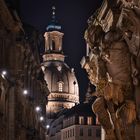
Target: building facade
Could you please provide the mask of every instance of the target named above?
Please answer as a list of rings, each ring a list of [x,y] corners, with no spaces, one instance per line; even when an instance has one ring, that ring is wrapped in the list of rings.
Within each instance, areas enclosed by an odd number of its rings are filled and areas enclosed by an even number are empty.
[[[97,96],[98,98],[93,104],[93,110],[97,115],[99,120],[105,131],[105,135],[102,139],[111,140],[115,140],[117,139],[122,140],[131,139],[136,140],[140,139],[140,135],[138,133],[140,129],[139,120],[140,120],[139,116],[140,112],[139,109],[140,105],[139,86],[140,88],[139,81],[140,81],[139,76],[140,65],[138,61],[140,56],[138,51],[139,45],[139,25],[140,21],[139,16],[139,9],[140,3],[136,0],[124,1],[126,0],[107,1],[105,0],[97,11],[89,20],[89,25],[85,33],[85,37],[87,44],[87,56],[82,58],[81,63],[82,67],[87,71],[90,81],[90,82],[96,86],[96,92],[93,93],[93,96]],[[112,119],[113,125],[111,124],[109,119]],[[134,68],[138,72],[134,74]],[[138,38],[136,40],[136,33]],[[107,108],[109,111],[105,112]]]
[[[101,140],[101,127],[100,125],[96,125],[94,112],[92,112],[91,105],[87,103],[82,103],[80,104],[73,107],[74,108],[64,110],[58,114],[57,119],[53,120],[50,126],[50,128],[48,128],[48,132],[46,138],[46,140],[58,140],[56,139],[65,140],[83,140],[85,139],[90,140],[94,139],[95,140]]]
[[[50,93],[48,96],[48,102],[46,106],[47,122],[48,126],[47,124],[46,140],[81,140],[85,139],[92,140],[92,139],[99,140],[101,139],[101,130],[99,125],[96,125],[95,120],[95,116],[91,108],[91,104],[87,101],[89,103],[83,103],[79,104],[79,91],[78,82],[74,73],[74,70],[69,68],[69,67],[64,61],[65,56],[64,56],[62,48],[63,35],[64,35],[61,31],[61,27],[56,20],[55,13],[55,7],[53,7],[52,17],[52,21],[51,22],[47,27],[47,31],[44,35],[45,39],[45,52],[43,56],[43,59],[42,68],[44,72],[44,78],[47,82]],[[87,100],[91,100],[91,98],[87,96]]]
[[[41,69],[38,50],[38,35],[37,31],[33,28],[26,25],[23,27],[22,23],[19,18],[17,12],[13,9],[8,7],[4,0],[0,0],[0,122],[1,120],[0,129],[0,140],[45,140],[45,133],[46,129],[44,125],[45,125],[45,119],[46,113],[45,106],[47,101],[46,99],[49,92],[46,83],[43,78],[43,73]],[[28,36],[28,32],[27,28],[31,28],[31,36]],[[36,107],[40,107],[42,109],[37,112]]]

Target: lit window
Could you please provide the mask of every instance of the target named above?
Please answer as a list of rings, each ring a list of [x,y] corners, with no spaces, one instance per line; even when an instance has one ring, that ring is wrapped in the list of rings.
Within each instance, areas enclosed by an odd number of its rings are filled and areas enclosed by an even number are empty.
[[[80,125],[84,124],[84,117],[83,116],[79,116],[79,124],[82,124]]]
[[[87,117],[87,123],[88,125],[92,125],[92,117]]]
[[[96,117],[96,124],[99,125],[100,123],[97,115]]]
[[[63,82],[61,81],[59,82],[58,83],[58,88],[59,92],[62,92],[63,90]]]

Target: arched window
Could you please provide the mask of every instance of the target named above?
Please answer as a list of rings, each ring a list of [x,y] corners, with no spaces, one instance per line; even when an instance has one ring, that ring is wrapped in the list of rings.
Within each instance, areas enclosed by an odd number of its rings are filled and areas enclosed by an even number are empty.
[[[54,40],[52,40],[52,44],[51,49],[53,51],[55,51],[55,44]]]
[[[92,125],[92,117],[87,117],[87,123],[88,125]]]
[[[63,90],[63,84],[65,84],[61,81],[59,81],[58,84],[58,88],[59,92],[62,92]]]
[[[84,117],[83,116],[79,116],[79,124],[83,125],[84,123]]]

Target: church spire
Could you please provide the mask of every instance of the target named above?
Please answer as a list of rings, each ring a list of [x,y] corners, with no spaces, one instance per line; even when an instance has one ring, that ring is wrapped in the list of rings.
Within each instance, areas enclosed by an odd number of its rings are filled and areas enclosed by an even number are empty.
[[[55,6],[52,6],[52,21],[56,21],[56,16],[55,13],[56,15],[55,10],[56,10]]]
[[[56,19],[56,7],[54,6],[52,6],[52,15],[50,25],[49,23],[46,29],[48,31],[61,31],[61,25],[59,25]]]
[[[61,31],[61,26],[57,23],[56,16],[56,9],[54,5],[52,8],[52,17],[51,22],[49,25],[48,23],[47,30],[44,35],[45,39],[45,52],[46,54],[44,60],[46,61],[55,60],[64,61],[64,57],[62,49],[62,39],[64,34]]]

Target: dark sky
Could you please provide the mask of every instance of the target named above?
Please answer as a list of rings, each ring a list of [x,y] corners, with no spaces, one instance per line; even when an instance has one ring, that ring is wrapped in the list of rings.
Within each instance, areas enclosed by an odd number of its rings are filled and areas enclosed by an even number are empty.
[[[66,62],[70,67],[75,69],[76,77],[77,77],[80,88],[80,100],[82,101],[86,92],[88,83],[88,79],[85,70],[82,69],[80,65],[80,61],[85,54],[86,46],[84,38],[84,32],[87,27],[87,19],[94,13],[96,9],[100,7],[102,0],[78,0],[80,1],[74,0],[21,0],[20,3],[20,16],[23,22],[27,23],[34,26],[37,29],[44,34],[45,30],[46,26],[47,26],[51,19],[51,11],[52,13],[51,7],[54,6],[56,7],[56,18],[61,25],[62,26],[62,30],[64,34],[63,45],[63,49],[64,53],[67,57],[66,58]]]

